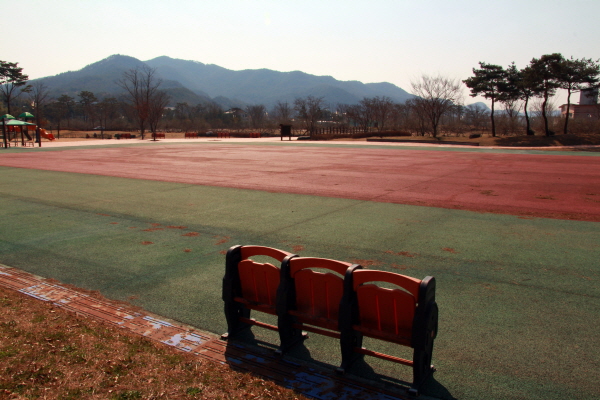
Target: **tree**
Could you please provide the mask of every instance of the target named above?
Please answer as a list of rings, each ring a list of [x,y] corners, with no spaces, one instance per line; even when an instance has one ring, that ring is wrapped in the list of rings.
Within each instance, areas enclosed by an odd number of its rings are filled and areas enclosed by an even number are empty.
[[[541,107],[542,116],[544,121],[545,136],[549,136],[554,133],[549,130],[547,111],[548,99],[554,95],[556,91],[560,86],[560,66],[564,60],[563,56],[559,53],[552,53],[554,54],[544,55],[538,59],[533,58],[530,63],[530,70],[529,83],[535,91],[537,91],[543,99],[543,103]]]
[[[74,99],[66,94],[63,94],[55,101],[49,104],[48,110],[50,114],[52,119],[57,123],[57,138],[61,139],[60,138],[61,123],[63,119],[68,116],[74,104]]]
[[[84,121],[88,122],[88,124],[92,122],[95,115],[94,105],[98,101],[96,97],[93,92],[87,91],[81,91],[79,94],[80,99],[79,103],[81,104],[83,112]]]
[[[99,112],[100,125],[101,131],[101,136],[103,137],[104,130],[108,127],[108,121],[113,119],[117,113],[118,108],[119,104],[118,100],[114,97],[107,97],[97,104],[97,108]]]
[[[509,118],[509,127],[511,131],[516,131],[517,122],[521,108],[522,93],[521,86],[523,77],[513,61],[506,69],[506,79],[505,84],[502,89],[499,101],[503,103],[504,105],[505,116]]]
[[[481,129],[481,128],[485,122],[489,115],[488,110],[479,104],[471,104],[465,107],[465,117],[470,125],[476,129]]]
[[[298,115],[298,117],[304,121],[305,127],[310,136],[312,136],[316,127],[318,121],[322,118],[323,112],[323,97],[309,96],[305,98],[296,98],[294,102],[294,108]]]
[[[583,90],[584,89],[593,87],[598,84],[600,71],[600,66],[591,59],[571,59],[564,59],[557,64],[558,87],[567,91],[567,108],[563,131],[564,135],[568,133],[568,129],[570,105],[570,99],[571,93]]]
[[[380,132],[384,131],[386,123],[388,122],[394,109],[394,104],[390,98],[386,96],[381,97],[377,96],[371,100],[371,104],[373,111],[373,117],[377,125],[378,131]]]
[[[292,109],[288,102],[284,102],[278,101],[275,105],[273,111],[273,117],[279,122],[283,124],[289,124],[292,116]]]
[[[150,99],[148,121],[153,136],[153,140],[156,140],[156,133],[159,121],[163,117],[165,108],[168,104],[170,100],[170,96],[166,92],[162,90],[158,90],[152,95]]]
[[[151,100],[159,88],[162,82],[156,75],[156,69],[144,65],[124,72],[122,78],[117,83],[120,87],[126,91],[129,97],[130,105],[132,106],[134,113],[140,132],[143,141],[145,129],[150,114]]]
[[[357,126],[365,133],[369,132],[369,128],[374,119],[374,114],[373,99],[365,97],[358,104],[348,105],[342,105],[341,108],[347,119]]]
[[[39,143],[39,128],[41,128],[42,122],[43,112],[46,101],[49,94],[48,87],[41,81],[37,81],[31,85],[31,89],[29,93],[29,99],[32,105],[36,120],[36,124],[38,128],[36,131],[36,142]]]
[[[414,103],[419,109],[423,117],[431,124],[432,137],[437,137],[439,124],[442,116],[447,113],[453,108],[455,104],[459,104],[461,99],[461,85],[459,81],[447,77],[422,75],[419,81],[411,81],[412,93],[420,99]]]
[[[22,73],[23,67],[18,67],[18,63],[13,63],[4,61],[0,61],[0,89],[9,114],[11,113],[11,100],[19,96],[20,94],[29,90],[29,86],[25,86],[29,78],[28,76]],[[17,88],[22,88],[18,94],[14,94]]]
[[[495,102],[502,99],[502,94],[506,92],[507,80],[507,74],[503,67],[496,65],[479,62],[480,69],[473,69],[474,76],[463,81],[466,86],[470,88],[472,98],[480,95],[489,100],[491,100],[491,111],[490,115],[491,121],[491,127],[492,137],[496,137],[496,130],[494,114],[495,106]]]
[[[266,109],[264,105],[260,104],[261,105],[252,105],[246,107],[246,113],[249,115],[253,129],[258,129],[262,128],[265,119]]]
[[[415,130],[418,136],[424,136],[428,131],[428,122],[425,105],[426,101],[419,97],[415,97],[405,102],[405,105],[409,108],[410,112],[409,119],[409,125],[411,129]]]

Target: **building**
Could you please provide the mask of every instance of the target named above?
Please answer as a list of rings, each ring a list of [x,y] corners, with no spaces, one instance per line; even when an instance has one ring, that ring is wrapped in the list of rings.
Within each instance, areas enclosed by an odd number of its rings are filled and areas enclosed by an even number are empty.
[[[588,89],[580,91],[580,99],[579,104],[571,104],[569,110],[569,118],[575,118],[579,119],[586,118],[593,118],[600,119],[600,104],[598,104],[598,88],[593,89]],[[561,112],[561,116],[565,118],[567,111],[567,105],[565,103],[559,107]]]

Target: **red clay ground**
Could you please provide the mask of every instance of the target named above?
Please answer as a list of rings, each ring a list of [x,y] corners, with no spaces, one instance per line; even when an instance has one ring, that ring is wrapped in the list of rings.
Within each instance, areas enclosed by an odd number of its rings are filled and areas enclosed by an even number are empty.
[[[270,146],[227,144],[180,144],[157,143],[153,147],[143,146],[80,149],[1,154],[0,161],[2,166],[103,175],[204,185],[334,197],[517,215],[600,222],[600,157],[572,155],[523,154],[402,149],[291,146]]]

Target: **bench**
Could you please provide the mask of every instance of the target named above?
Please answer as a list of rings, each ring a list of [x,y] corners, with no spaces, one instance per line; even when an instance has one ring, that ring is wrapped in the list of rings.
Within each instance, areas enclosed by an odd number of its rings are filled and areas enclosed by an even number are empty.
[[[160,139],[159,138],[165,139],[165,133],[163,132],[158,132],[154,133],[154,135],[155,140],[156,139]]]
[[[282,355],[306,337],[303,330],[339,339],[342,361],[336,372],[343,373],[363,354],[409,366],[413,369],[413,380],[409,393],[418,395],[419,388],[435,369],[431,364],[434,339],[437,335],[438,319],[438,309],[435,299],[435,278],[427,277],[422,280],[390,272],[363,269],[360,265],[322,258],[302,257],[284,251],[262,246],[234,246],[227,251],[225,276],[223,280],[223,295],[228,332],[221,337],[227,340],[253,325],[279,332],[280,344],[275,353]],[[364,348],[362,344],[364,336],[408,347],[413,349],[412,361]],[[276,326],[250,318],[251,309],[278,317]],[[267,256],[281,263],[280,269],[271,263],[259,263],[252,260],[253,256]]]
[[[185,131],[184,138],[188,139],[186,138],[197,138],[198,136],[199,135],[195,132],[186,132]]]
[[[249,138],[261,138],[261,133],[259,132],[253,132],[249,133]]]
[[[229,138],[231,137],[229,132],[217,132],[217,138]]]

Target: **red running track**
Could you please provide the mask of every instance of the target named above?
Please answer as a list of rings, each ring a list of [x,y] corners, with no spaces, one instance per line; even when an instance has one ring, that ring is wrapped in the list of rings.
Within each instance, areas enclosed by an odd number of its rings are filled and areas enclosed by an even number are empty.
[[[0,165],[5,166],[112,176],[298,194],[302,194],[517,215],[522,216],[593,221],[600,221],[600,157],[593,156],[444,151],[434,151],[394,148],[369,148],[241,145],[237,144],[200,145],[158,144],[154,147],[142,146],[59,150],[55,151],[0,154]]]

